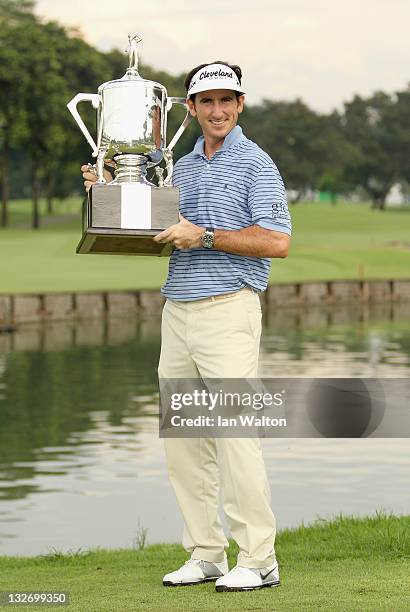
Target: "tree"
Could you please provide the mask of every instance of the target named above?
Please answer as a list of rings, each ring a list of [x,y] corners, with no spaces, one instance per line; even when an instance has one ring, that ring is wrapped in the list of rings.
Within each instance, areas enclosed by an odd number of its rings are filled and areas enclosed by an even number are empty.
[[[317,181],[320,175],[320,154],[316,145],[320,132],[320,120],[318,115],[304,104],[302,100],[298,99],[292,102],[264,100],[262,104],[247,109],[241,118],[241,122],[248,136],[257,142],[276,162],[283,176],[287,188],[297,192],[292,201],[297,203],[307,189],[311,189]]]
[[[75,30],[68,30],[55,23],[47,23],[46,27],[49,44],[54,48],[57,75],[61,78],[59,96],[55,101],[54,118],[55,128],[52,134],[53,138],[46,140],[47,154],[41,173],[48,204],[48,209],[51,213],[51,201],[53,196],[66,197],[74,191],[76,184],[80,189],[81,177],[78,171],[82,161],[90,158],[90,149],[66,107],[67,102],[79,92],[94,92],[103,81],[110,79],[109,70],[104,55],[83,41]],[[88,126],[95,125],[95,110],[88,104],[84,104],[80,110]]]
[[[348,141],[358,148],[358,154],[352,159],[347,161],[346,171],[350,174],[355,184],[364,188],[371,198],[374,208],[384,209],[386,197],[393,185],[402,178],[403,172],[405,175],[403,154],[406,147],[408,152],[408,135],[406,144],[406,137],[400,133],[407,131],[406,119],[409,115],[408,96],[404,95],[400,98],[400,113],[397,114],[398,104],[393,97],[383,92],[379,91],[366,100],[356,95],[353,100],[345,104],[345,112],[343,120],[344,132]]]
[[[410,121],[410,83],[409,81],[406,90],[393,93],[393,103],[386,112],[385,121],[386,126],[391,136],[391,144],[389,150],[398,180],[405,185],[410,183],[410,166],[409,162],[410,154],[410,133],[409,129]]]
[[[64,135],[60,126],[61,107],[64,103],[65,80],[60,71],[60,67],[53,39],[49,31],[49,26],[34,22],[23,26],[19,25],[15,30],[16,37],[14,45],[21,61],[21,71],[24,81],[24,109],[27,121],[27,137],[24,143],[31,164],[31,190],[33,206],[32,227],[39,228],[39,215],[38,202],[40,194],[40,177],[51,157],[58,157],[60,149],[64,141]]]
[[[27,129],[27,119],[24,104],[24,89],[28,76],[22,72],[21,58],[15,44],[17,34],[21,25],[28,26],[33,22],[34,18],[32,14],[33,2],[26,0],[0,0],[0,93],[0,138],[1,154],[0,173],[1,195],[1,224],[4,228],[8,223],[8,205],[10,193],[9,179],[12,149],[24,142]]]
[[[334,199],[337,194],[347,194],[355,190],[355,184],[351,176],[346,170],[348,161],[352,161],[358,158],[359,152],[356,145],[354,145],[347,140],[343,133],[342,116],[335,111],[328,115],[321,115],[319,118],[319,131],[314,146],[317,151],[317,155],[319,175],[314,187],[318,190],[332,192]]]

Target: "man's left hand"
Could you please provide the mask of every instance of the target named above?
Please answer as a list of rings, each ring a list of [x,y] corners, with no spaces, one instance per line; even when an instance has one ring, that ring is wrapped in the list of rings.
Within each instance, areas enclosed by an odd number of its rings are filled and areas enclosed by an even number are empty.
[[[179,223],[172,225],[154,237],[153,240],[159,243],[167,243],[172,242],[177,249],[187,249],[200,247],[202,246],[201,237],[206,228],[202,228],[192,223],[179,214]]]

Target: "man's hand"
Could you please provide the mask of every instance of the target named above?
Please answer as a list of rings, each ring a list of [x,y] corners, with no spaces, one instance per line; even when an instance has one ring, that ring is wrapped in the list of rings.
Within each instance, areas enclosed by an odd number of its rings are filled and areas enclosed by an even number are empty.
[[[81,171],[83,174],[84,182],[84,186],[87,193],[92,185],[97,181],[97,177],[95,167],[91,164],[86,164],[81,166]],[[112,179],[112,175],[105,168],[103,172],[104,173],[104,177],[109,183]],[[115,167],[115,163],[111,160],[105,160],[105,164]]]
[[[179,214],[179,223],[172,225],[154,237],[153,240],[159,243],[167,243],[172,242],[177,249],[187,249],[200,247],[202,246],[201,237],[206,228],[202,228],[192,223]]]

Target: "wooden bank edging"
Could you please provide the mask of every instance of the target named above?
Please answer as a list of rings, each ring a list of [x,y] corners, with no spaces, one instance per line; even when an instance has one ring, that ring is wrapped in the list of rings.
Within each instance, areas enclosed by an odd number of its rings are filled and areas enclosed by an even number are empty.
[[[0,295],[0,325],[12,325],[18,323],[36,322],[51,320],[66,320],[142,314],[146,316],[155,316],[159,314],[165,300],[159,290],[147,291],[133,291],[90,292],[67,292],[61,293]],[[410,278],[400,280],[344,281],[311,282],[270,285],[260,298],[266,306],[273,305],[277,307],[299,307],[317,305],[334,305],[391,302],[410,302]]]

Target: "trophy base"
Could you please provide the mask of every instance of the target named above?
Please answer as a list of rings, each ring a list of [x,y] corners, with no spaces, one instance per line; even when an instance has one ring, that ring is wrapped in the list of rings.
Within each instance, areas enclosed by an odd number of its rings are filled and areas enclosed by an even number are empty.
[[[84,233],[76,249],[76,253],[81,254],[94,254],[155,256],[164,257],[169,256],[173,250],[173,245],[169,243],[165,244],[159,244],[153,241],[153,237],[158,233],[158,230],[148,230],[146,234],[142,234],[142,230],[112,230],[106,229],[103,234],[99,229],[88,228]]]
[[[90,190],[86,199],[83,204],[83,234],[75,252],[82,254],[108,254],[154,256],[169,256],[173,249],[173,245],[156,243],[152,238],[157,234],[178,221],[179,201],[179,192],[178,188],[168,187],[158,188],[147,183],[130,183],[112,184],[94,184]]]

